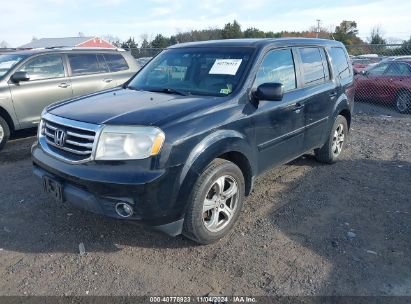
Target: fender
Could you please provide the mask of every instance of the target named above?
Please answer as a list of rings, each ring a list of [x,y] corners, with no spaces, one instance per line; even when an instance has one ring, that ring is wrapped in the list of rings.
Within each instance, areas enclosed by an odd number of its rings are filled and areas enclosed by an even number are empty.
[[[334,107],[333,110],[330,123],[330,128],[332,128],[332,126],[337,116],[343,111],[347,111],[352,115],[353,102],[351,102],[350,104],[349,99],[346,94],[342,94],[336,102]]]
[[[10,88],[7,88],[6,92],[6,96],[0,93],[0,114],[5,117],[3,117],[10,125],[11,132],[12,131],[20,129],[20,125],[17,117],[15,112],[14,105],[12,101],[11,96],[9,89]]]
[[[209,163],[217,157],[229,152],[237,152],[242,154],[247,159],[250,166],[252,179],[253,181],[256,174],[256,152],[251,148],[251,144],[247,141],[245,135],[233,130],[218,130],[208,135],[192,149],[183,167],[180,175],[179,184],[180,189],[177,201],[186,203],[193,187],[198,177]]]

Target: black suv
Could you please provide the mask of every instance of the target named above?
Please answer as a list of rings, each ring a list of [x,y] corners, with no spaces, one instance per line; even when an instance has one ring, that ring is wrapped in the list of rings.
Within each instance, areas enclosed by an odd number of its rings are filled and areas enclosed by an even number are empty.
[[[346,141],[350,125],[353,106],[353,72],[344,46],[340,42],[318,39],[258,39],[254,40],[229,40],[182,44],[168,48],[158,55],[123,86],[49,107],[43,112],[37,140],[32,149],[35,174],[42,179],[45,190],[61,202],[67,201],[81,208],[115,218],[141,221],[172,235],[182,234],[199,243],[210,243],[224,236],[234,225],[240,214],[245,195],[250,194],[256,176],[273,167],[290,161],[313,149],[320,162],[331,163],[338,159]]]

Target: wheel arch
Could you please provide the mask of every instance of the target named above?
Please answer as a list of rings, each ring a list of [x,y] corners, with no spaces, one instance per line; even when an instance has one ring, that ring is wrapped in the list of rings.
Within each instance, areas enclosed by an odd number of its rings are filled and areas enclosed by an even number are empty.
[[[15,126],[12,118],[8,112],[4,108],[0,106],[0,116],[4,118],[4,119],[7,123],[9,127],[11,132],[14,132],[15,130]]]
[[[245,191],[247,196],[251,192],[256,174],[255,161],[255,157],[252,149],[245,136],[239,132],[231,130],[219,130],[207,136],[193,148],[188,156],[182,169],[178,183],[180,188],[178,195],[178,201],[182,202],[186,202],[197,179],[208,165],[216,158],[222,158],[231,161],[239,167],[243,174],[246,185]]]

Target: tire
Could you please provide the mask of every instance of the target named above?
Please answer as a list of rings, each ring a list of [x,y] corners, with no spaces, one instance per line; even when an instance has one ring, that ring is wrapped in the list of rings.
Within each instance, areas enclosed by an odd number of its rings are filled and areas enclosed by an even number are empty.
[[[10,136],[10,129],[7,123],[4,118],[0,116],[0,151],[3,149],[6,143]]]
[[[398,93],[398,94],[395,101],[395,107],[398,112],[403,114],[410,113],[411,111],[411,93],[406,91],[402,91]]]
[[[317,161],[330,164],[336,162],[340,156],[343,150],[345,143],[347,139],[348,131],[348,126],[346,118],[342,115],[338,115],[334,123],[330,133],[326,142],[323,147],[314,151]]]
[[[228,234],[235,224],[240,214],[243,203],[245,191],[245,184],[242,172],[234,163],[223,159],[215,159],[206,168],[197,180],[189,197],[189,205],[186,212],[183,229],[183,235],[200,244],[208,244],[216,241]],[[219,191],[222,187],[223,191]]]

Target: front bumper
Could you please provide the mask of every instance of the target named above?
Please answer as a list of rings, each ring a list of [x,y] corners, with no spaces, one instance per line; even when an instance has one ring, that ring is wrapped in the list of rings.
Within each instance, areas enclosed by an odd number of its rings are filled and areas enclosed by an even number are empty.
[[[150,170],[152,160],[113,162],[93,162],[81,164],[69,164],[54,158],[43,151],[36,143],[32,149],[33,173],[41,179],[46,175],[62,184],[64,201],[68,202],[76,207],[117,219],[128,220],[137,220],[154,227],[171,235],[177,235],[181,233],[184,214],[185,204],[177,200],[179,185],[177,184],[181,170],[181,166],[177,166],[163,170]],[[124,202],[132,206],[134,211],[132,217],[124,218],[117,214],[115,207],[118,202]]]

